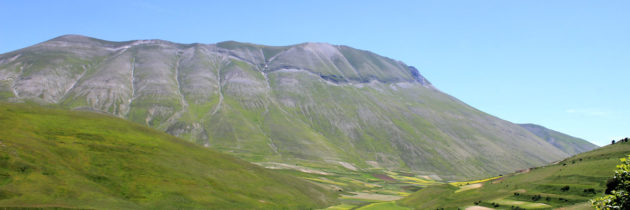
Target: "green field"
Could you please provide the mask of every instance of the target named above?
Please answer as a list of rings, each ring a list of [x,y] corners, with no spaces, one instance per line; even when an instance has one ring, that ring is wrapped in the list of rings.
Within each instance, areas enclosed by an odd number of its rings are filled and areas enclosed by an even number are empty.
[[[468,184],[460,186],[449,184],[433,185],[418,191],[396,203],[400,205],[422,209],[431,209],[442,208],[451,209],[464,208],[475,205],[502,209],[509,209],[513,207],[518,207],[528,209],[547,209],[561,207],[569,207],[573,209],[589,209],[585,203],[595,197],[601,196],[606,187],[606,180],[613,176],[613,171],[621,158],[630,153],[630,143],[618,143],[580,154],[548,166],[533,168],[527,172],[513,174],[489,181],[483,182],[481,187],[470,188]]]
[[[442,184],[442,181],[434,180],[427,176],[423,176],[403,171],[393,171],[382,169],[373,169],[358,171],[354,171],[341,168],[334,168],[329,166],[321,165],[315,162],[310,164],[305,162],[294,164],[300,167],[296,169],[276,169],[277,172],[304,178],[332,190],[340,193],[339,200],[341,204],[330,207],[326,209],[333,209],[382,208],[386,206],[397,204],[393,201],[401,199],[420,189],[433,185]],[[300,170],[310,171],[310,173],[298,171]],[[398,206],[396,207],[407,209],[406,207]]]
[[[225,209],[260,208],[280,208],[303,209],[313,208],[346,209],[433,209],[438,208],[457,209],[476,205],[495,208],[507,208],[546,209],[560,207],[588,209],[588,200],[601,194],[619,159],[630,152],[630,143],[619,143],[575,156],[545,167],[533,168],[527,172],[484,179],[445,183],[425,175],[375,168],[356,171],[341,167],[334,167],[315,161],[296,162],[272,171],[171,136],[140,125],[109,116],[88,112],[68,111],[25,104],[0,103],[0,207],[25,207],[98,208],[102,209],[205,208],[209,207]],[[278,163],[266,163],[261,166],[270,167]]]
[[[89,112],[67,111],[24,104],[14,104],[0,103],[0,208],[11,207],[39,208],[44,207],[106,209],[202,209],[212,208],[225,209],[272,209],[285,208],[298,209],[321,208],[336,204],[336,193],[331,190],[299,178],[269,170],[174,137],[152,129],[114,117]]]

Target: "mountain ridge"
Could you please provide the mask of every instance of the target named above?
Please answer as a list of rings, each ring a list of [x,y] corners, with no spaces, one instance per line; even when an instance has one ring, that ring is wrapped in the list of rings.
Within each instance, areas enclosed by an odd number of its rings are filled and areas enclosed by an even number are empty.
[[[83,109],[104,112],[158,129],[194,142],[233,154],[252,162],[275,162],[333,167],[352,166],[360,170],[373,167],[405,169],[427,174],[439,174],[445,178],[480,177],[548,163],[569,155],[521,127],[482,112],[437,89],[414,68],[396,60],[346,46],[317,43],[308,43],[279,47],[233,42],[225,42],[214,44],[180,44],[157,40],[141,40],[111,43],[87,37],[63,36],[30,47],[0,55],[0,101],[35,101],[54,104],[71,109]]]
[[[571,155],[575,155],[584,152],[592,150],[600,147],[586,140],[568,135],[545,127],[540,125],[529,123],[524,124],[517,124],[550,143],[554,146],[566,152]]]
[[[282,46],[263,45],[246,42],[242,42],[231,40],[219,42],[212,44],[194,43],[186,44],[178,43],[160,39],[149,39],[126,41],[109,41],[81,35],[75,34],[70,34],[66,35],[62,35],[39,44],[45,44],[56,41],[82,43],[80,42],[100,43],[104,47],[114,48],[111,50],[118,50],[121,48],[128,48],[136,45],[147,44],[155,44],[174,45],[182,48],[196,46],[214,47],[215,46],[226,49],[242,48],[245,47],[260,48],[264,51],[269,51],[281,49],[287,50],[294,47],[307,46],[313,45],[340,48],[348,48],[370,54],[374,56],[378,56],[380,55],[367,50],[354,49],[346,45],[339,45],[322,42],[306,42]],[[410,72],[413,78],[414,79],[424,85],[432,85],[429,81],[421,75],[419,71],[414,66],[408,66]],[[265,72],[275,71],[289,68],[294,69],[310,71],[310,69],[302,69],[298,67],[290,66],[276,66],[276,69],[268,69]],[[254,63],[247,58],[243,58],[233,54],[230,55],[254,65],[261,65],[268,62],[267,57],[263,63]],[[350,82],[348,81],[336,81],[320,74],[323,79],[335,82]],[[397,63],[404,64],[400,61],[385,57],[383,58],[388,59]],[[354,82],[367,83],[372,82],[369,79],[368,80],[356,81]],[[386,83],[387,81],[375,80],[377,81]],[[274,59],[272,58],[278,55],[276,54],[269,59]]]

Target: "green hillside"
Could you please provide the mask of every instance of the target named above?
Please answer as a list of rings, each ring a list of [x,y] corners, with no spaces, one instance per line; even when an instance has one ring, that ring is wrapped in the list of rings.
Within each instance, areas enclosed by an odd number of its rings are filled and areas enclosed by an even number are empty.
[[[277,209],[281,208],[302,209],[325,207],[333,204],[337,195],[302,179],[278,173],[214,151],[134,123],[117,118],[88,112],[58,110],[31,105],[0,103],[0,207],[48,207],[114,209],[206,209],[210,208],[227,209]]]
[[[517,207],[529,209],[544,208],[569,207],[579,209],[590,209],[586,203],[591,199],[602,195],[606,187],[606,181],[614,174],[613,170],[620,163],[619,159],[630,153],[630,143],[618,143],[574,156],[552,165],[536,168],[489,181],[480,183],[464,182],[430,186],[415,193],[397,202],[398,204],[419,209],[433,209],[440,208],[453,209],[470,207],[475,205],[502,209],[509,209],[513,207]]]

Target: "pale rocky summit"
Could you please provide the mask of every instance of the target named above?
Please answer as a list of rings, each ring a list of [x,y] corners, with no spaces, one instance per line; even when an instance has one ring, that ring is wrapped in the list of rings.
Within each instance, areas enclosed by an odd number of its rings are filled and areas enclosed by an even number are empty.
[[[55,104],[72,109],[83,109],[104,112],[159,129],[194,142],[234,154],[253,162],[308,163],[312,165],[333,165],[360,170],[376,167],[407,170],[450,177],[474,177],[492,175],[556,161],[570,155],[519,126],[481,112],[436,89],[414,67],[370,52],[343,46],[320,43],[306,43],[288,46],[276,47],[234,42],[223,42],[215,44],[180,44],[159,40],[143,40],[123,42],[112,42],[76,35],[66,35],[19,50],[0,55],[0,99],[8,101],[32,101]]]

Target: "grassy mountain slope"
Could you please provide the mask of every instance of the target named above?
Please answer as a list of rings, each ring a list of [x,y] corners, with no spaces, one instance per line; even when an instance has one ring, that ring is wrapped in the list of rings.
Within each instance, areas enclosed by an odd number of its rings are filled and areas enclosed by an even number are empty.
[[[550,143],[561,150],[571,155],[575,155],[584,152],[592,150],[599,147],[585,140],[567,135],[544,127],[539,125],[531,124],[520,124],[518,125],[524,128]]]
[[[398,202],[398,204],[422,209],[446,208],[450,209],[463,208],[476,205],[497,208],[493,204],[499,204],[498,208],[506,209],[516,206],[523,208],[552,208],[570,206],[584,208],[588,206],[581,204],[597,196],[601,196],[606,188],[606,181],[614,174],[613,170],[620,163],[619,159],[630,153],[630,143],[620,143],[603,147],[568,158],[555,164],[524,171],[521,173],[511,174],[498,179],[481,183],[469,183],[434,185],[418,191]]]
[[[332,204],[335,194],[302,179],[277,173],[218,152],[124,120],[96,113],[50,109],[32,105],[0,103],[0,207],[50,207],[116,209],[168,209],[217,208],[222,209],[285,208],[300,209],[322,207]]]
[[[371,168],[398,169],[426,175],[438,175],[444,179],[460,179],[464,177],[482,177],[544,164],[567,157],[566,153],[517,125],[483,113],[436,89],[414,68],[398,61],[369,52],[348,47],[321,43],[306,43],[290,46],[276,47],[234,42],[223,42],[216,44],[180,44],[157,40],[143,40],[124,42],[112,42],[74,35],[56,38],[30,47],[0,55],[0,101],[35,101],[40,103],[57,104],[66,108],[104,112],[158,129],[179,137],[233,154],[249,161],[296,164],[309,163],[362,170]]]

